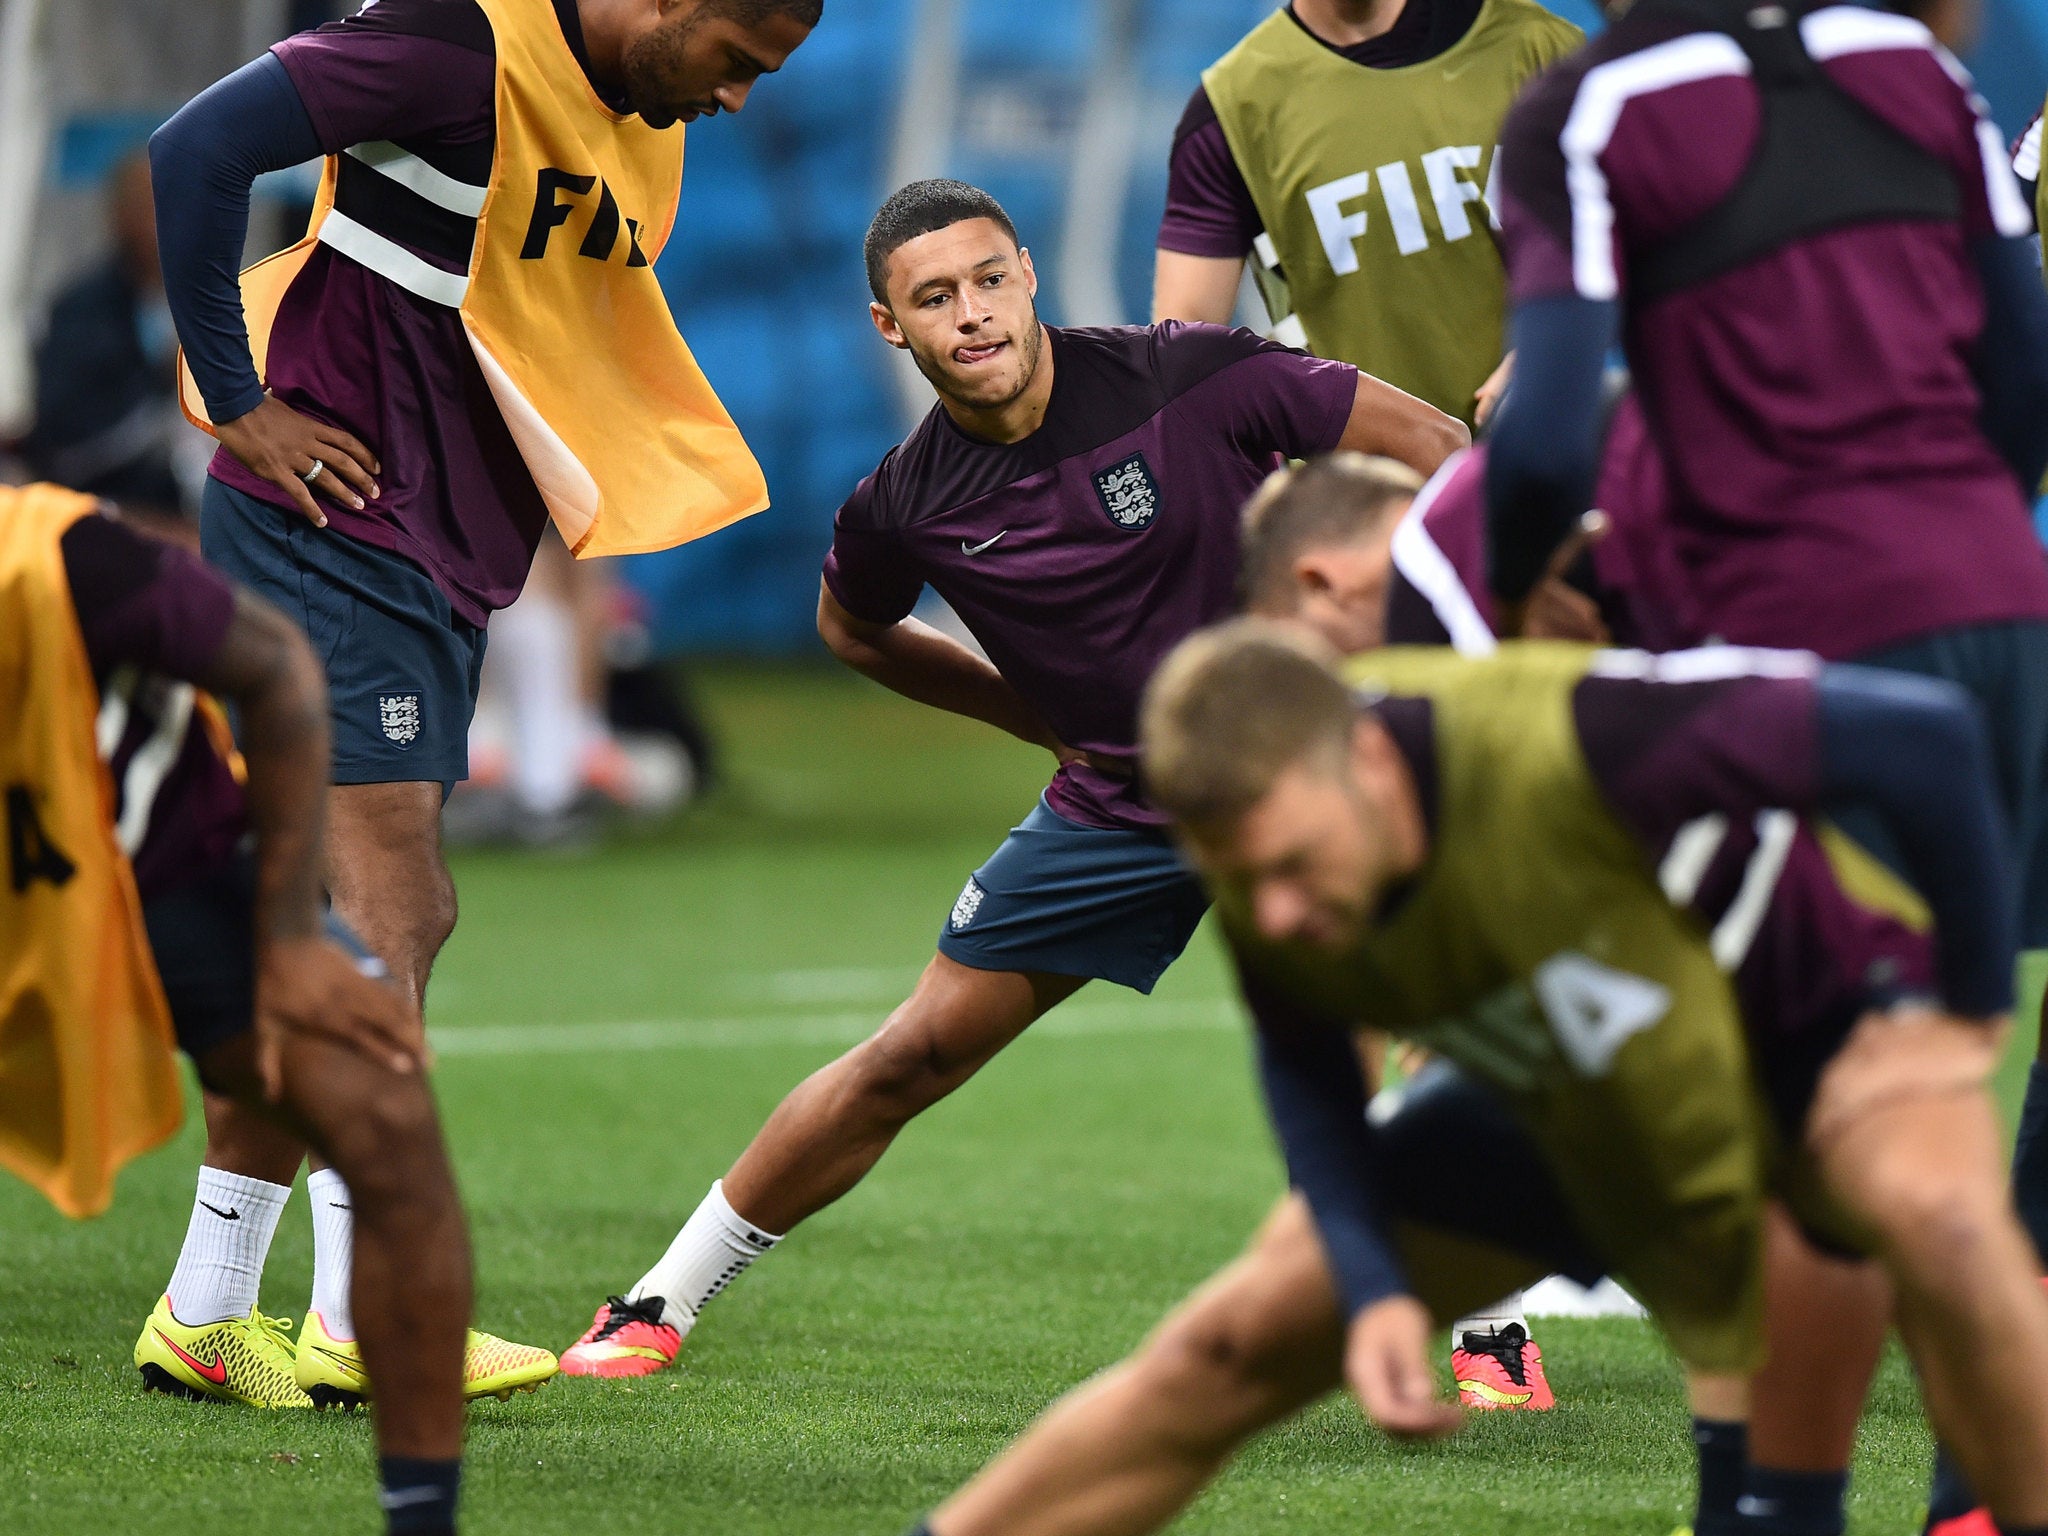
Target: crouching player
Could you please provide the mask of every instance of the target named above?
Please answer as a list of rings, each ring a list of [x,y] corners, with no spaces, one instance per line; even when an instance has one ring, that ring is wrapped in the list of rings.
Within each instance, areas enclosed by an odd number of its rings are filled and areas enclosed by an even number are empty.
[[[210,1089],[263,1109],[305,1139],[348,1181],[358,1216],[354,1292],[363,1353],[378,1381],[376,1425],[391,1532],[453,1531],[462,1427],[462,1357],[472,1281],[466,1231],[423,1066],[418,1015],[349,934],[322,916],[323,824],[328,768],[326,693],[317,660],[290,623],[186,553],[138,536],[73,492],[38,486],[0,492],[0,714],[11,722],[0,750],[6,804],[8,877],[0,893],[0,1160],[77,1217],[104,1210],[120,1163],[171,1134],[181,1113],[172,1031]],[[192,1396],[222,1396],[272,1330],[187,1329],[160,1306],[136,1354],[153,1383]],[[240,779],[218,707],[194,689],[217,695],[239,710],[246,778]]]
[[[1443,1433],[1456,1415],[1435,1399],[1426,1358],[1430,1318],[1384,1229],[1391,1187],[1345,1027],[1365,1018],[1445,1054],[1498,1092],[1544,1155],[1584,1236],[1644,1298],[1693,1372],[1695,1411],[1717,1420],[1742,1414],[1745,1376],[1758,1362],[1763,1199],[1776,1189],[1815,1227],[1874,1252],[1899,1290],[1899,1321],[1935,1419],[2007,1534],[2048,1530],[2048,1412],[2027,1386],[2048,1362],[2048,1311],[2003,1183],[1996,1123],[1984,1086],[2009,1009],[2014,916],[1985,746],[1971,711],[1948,687],[1837,668],[1787,653],[1683,652],[1668,658],[1528,645],[1479,662],[1426,651],[1384,652],[1355,661],[1357,695],[1295,643],[1254,624],[1189,641],[1153,682],[1142,729],[1148,786],[1177,822],[1222,911],[1258,1023],[1269,1102],[1328,1259],[1319,1326],[1288,1325],[1284,1306],[1237,1323],[1248,1349],[1208,1355],[1216,1393],[1198,1414],[1155,1396],[1151,1411],[1092,1418],[1085,1390],[932,1518],[934,1532],[1141,1531],[1159,1526],[1252,1434],[1345,1380],[1374,1419],[1397,1434]],[[1844,800],[1874,805],[1909,849],[1924,902],[1810,815]],[[1022,1516],[1051,1501],[1069,1513],[1065,1524]],[[1304,1292],[1287,1303],[1307,1319],[1319,1303]]]

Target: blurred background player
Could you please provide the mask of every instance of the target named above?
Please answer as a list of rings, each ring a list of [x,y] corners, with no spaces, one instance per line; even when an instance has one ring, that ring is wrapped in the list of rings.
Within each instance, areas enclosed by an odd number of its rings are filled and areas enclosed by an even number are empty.
[[[173,1033],[210,1089],[288,1127],[348,1177],[361,1211],[362,1255],[353,1272],[363,1352],[380,1382],[375,1424],[391,1532],[452,1533],[460,1471],[462,1338],[470,1301],[469,1242],[425,1073],[413,1004],[341,924],[322,917],[323,821],[328,782],[326,704],[318,661],[288,620],[184,551],[134,533],[76,493],[42,485],[0,493],[0,699],[14,728],[5,747],[9,878],[0,891],[11,1117],[0,1133],[7,1161],[75,1216],[104,1210],[118,1164],[176,1128],[182,1091],[168,1056]],[[282,1322],[255,1311],[189,1326],[164,1297],[135,1350],[150,1385],[179,1395],[303,1407]],[[219,709],[200,687],[235,707],[243,730],[239,762]],[[32,1086],[52,1112],[25,1125],[16,1119]]]
[[[648,639],[636,596],[605,560],[575,560],[553,532],[543,535],[527,583],[512,606],[495,615],[469,740],[470,779],[452,795],[443,819],[449,843],[505,842],[534,847],[591,847],[600,828],[599,813],[613,809],[640,821],[668,814],[708,790],[715,776],[712,737],[675,668],[650,665]]]
[[[1578,29],[1531,0],[1299,0],[1275,12],[1205,72],[1176,130],[1155,262],[1154,317],[1229,323],[1249,257],[1278,339],[1355,365],[1471,424],[1479,420],[1482,388],[1501,364],[1506,292],[1489,211],[1499,125],[1524,82],[1584,40]]]
[[[1721,0],[1645,0],[1522,98],[1504,130],[1503,230],[1512,290],[1518,382],[1503,410],[1487,465],[1493,592],[1512,610],[1582,508],[1592,475],[1603,359],[1619,339],[1672,481],[1670,529],[1707,633],[1738,643],[1780,645],[1953,679],[1974,694],[1991,728],[1998,783],[2025,873],[2023,942],[2048,944],[2048,566],[2029,519],[2029,501],[2048,457],[2048,305],[2004,147],[1960,68],[1919,20],[1851,5],[1787,14]],[[1842,1413],[1785,1427],[1806,1449],[1775,1481],[1777,1504],[1841,1529],[1839,1467],[1882,1339],[1882,1287],[1814,1259],[1807,1317],[1773,1344],[1774,1369],[1837,1377]],[[2037,1249],[2048,1246],[2048,1070],[2034,1069],[2015,1163],[2019,1208]],[[1900,855],[1883,830],[1851,815],[1844,824],[1896,864]],[[1966,1513],[1968,1495],[1952,1485],[1936,1489],[1935,1520]],[[1946,27],[1967,19],[1967,7],[1942,6]]]
[[[548,7],[495,0],[385,0],[352,17],[291,38],[192,101],[151,139],[165,282],[192,378],[220,444],[206,487],[201,530],[208,557],[285,608],[312,637],[330,674],[336,783],[328,876],[335,904],[418,1003],[455,918],[455,894],[439,845],[441,803],[462,777],[488,614],[516,597],[550,515],[592,552],[673,546],[761,507],[760,471],[676,334],[650,265],[672,223],[681,174],[681,121],[741,108],[757,77],[778,68],[818,20],[819,0],[560,0]],[[193,1303],[213,1315],[251,1298],[270,1234],[236,1224],[237,1264],[208,1265],[223,1210],[255,1195],[280,1208],[304,1149],[232,1108],[217,1116],[180,1267],[212,1275]],[[299,1359],[301,1383],[341,1402],[369,1391],[351,1342],[348,1193],[329,1170],[314,1174],[316,1280]],[[236,281],[256,175],[328,156],[312,236]],[[549,1374],[551,1354],[483,1336],[468,1375],[474,1393]],[[490,217],[484,194],[495,177],[526,183]],[[612,453],[620,432],[638,432],[643,453]]]
[[[35,351],[35,423],[21,449],[33,474],[119,503],[125,517],[149,531],[198,548],[196,517],[199,482],[210,443],[183,420],[176,399],[176,336],[162,281],[148,161],[140,151],[119,163],[105,197],[113,249],[105,259],[76,278],[56,296]]]
[[[914,993],[872,1037],[795,1088],[685,1224],[664,1256],[626,1295],[611,1297],[563,1360],[570,1374],[639,1376],[672,1362],[705,1304],[794,1226],[852,1189],[911,1119],[961,1085],[1041,1015],[1097,977],[1147,992],[1186,945],[1206,905],[1134,781],[1135,704],[1151,665],[1180,637],[1230,611],[1238,553],[1238,505],[1280,459],[1347,447],[1387,454],[1427,473],[1467,440],[1456,420],[1354,369],[1213,326],[1053,329],[1037,319],[1035,274],[1007,213],[983,190],[932,179],[902,187],[878,211],[864,243],[874,326],[888,345],[908,351],[939,397],[921,424],[841,506],[819,596],[819,631],[838,658],[896,693],[985,722],[1053,753],[1061,765],[1039,805],[965,885]],[[909,616],[928,582],[965,622],[989,659]]]

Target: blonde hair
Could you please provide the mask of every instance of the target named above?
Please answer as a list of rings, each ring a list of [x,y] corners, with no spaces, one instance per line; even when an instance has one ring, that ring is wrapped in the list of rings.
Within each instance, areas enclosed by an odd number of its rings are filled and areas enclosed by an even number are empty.
[[[1425,483],[1415,471],[1394,459],[1342,451],[1273,471],[1243,508],[1240,597],[1248,610],[1279,616],[1292,614],[1299,603],[1292,570],[1295,561],[1309,550],[1354,542],[1377,530],[1394,509],[1411,501]]]
[[[1140,744],[1147,793],[1156,805],[1185,825],[1223,825],[1235,821],[1261,800],[1289,767],[1327,752],[1333,761],[1344,752],[1357,712],[1352,695],[1333,669],[1334,655],[1296,632],[1258,619],[1240,619],[1193,635],[1171,652],[1150,681],[1141,707]]]

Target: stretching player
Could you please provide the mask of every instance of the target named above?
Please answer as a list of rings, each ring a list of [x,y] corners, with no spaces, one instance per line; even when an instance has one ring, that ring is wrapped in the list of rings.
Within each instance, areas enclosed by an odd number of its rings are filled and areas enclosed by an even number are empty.
[[[348,1180],[360,1211],[361,1254],[352,1278],[363,1353],[379,1384],[375,1424],[391,1532],[452,1533],[460,1468],[462,1339],[471,1295],[468,1238],[422,1063],[412,1003],[341,924],[322,920],[323,821],[328,782],[326,701],[318,661],[290,622],[185,552],[134,533],[75,493],[38,485],[0,493],[0,700],[9,879],[0,888],[0,1036],[8,1040],[9,1122],[0,1126],[0,1158],[76,1217],[105,1209],[118,1165],[176,1128],[182,1094],[170,1055],[173,1033],[210,1089],[286,1125]],[[168,1391],[221,1398],[238,1372],[272,1377],[271,1402],[284,1403],[292,1364],[269,1326],[187,1328],[159,1312],[137,1350],[145,1373]],[[194,687],[215,692],[240,713],[244,783],[218,707]]]
[[[347,19],[290,39],[191,102],[152,139],[163,270],[188,365],[187,407],[221,439],[201,508],[207,557],[295,618],[329,670],[335,748],[329,881],[336,907],[417,1001],[455,920],[455,892],[440,850],[440,805],[467,770],[466,745],[489,614],[517,596],[549,517],[579,554],[669,547],[765,505],[761,474],[678,337],[650,265],[671,230],[682,174],[682,121],[742,107],[757,76],[775,70],[817,22],[821,0],[382,0]],[[304,1149],[291,1136],[233,1106],[215,1102],[190,1228],[168,1295],[186,1323],[252,1317],[264,1257]],[[297,1360],[298,1383],[325,1404],[365,1395],[348,1303],[351,1200],[333,1171],[314,1172],[316,1281]],[[328,166],[308,239],[235,279],[255,176],[325,154]],[[553,1354],[480,1335],[468,1367],[473,1395],[532,1385],[554,1372]]]
[[[1954,680],[1974,694],[1990,726],[1998,785],[2022,856],[2024,944],[2048,945],[2048,567],[2027,511],[2048,454],[2048,311],[2023,205],[1998,137],[1960,68],[1917,20],[1849,4],[1785,11],[1728,0],[1642,0],[1579,57],[1540,80],[1504,129],[1503,221],[1522,389],[1510,398],[1489,457],[1494,592],[1512,608],[1580,508],[1591,474],[1598,382],[1609,344],[1621,338],[1672,481],[1671,530],[1709,632],[1743,644],[1788,645]],[[1814,1261],[1807,1323],[1779,1342],[1776,1369],[1843,1379],[1842,1404],[1859,1403],[1882,1338],[1884,1311],[1866,1276]],[[2019,1209],[2038,1250],[2048,1247],[2048,1069],[2035,1066],[2014,1167]],[[1799,1497],[1840,1517],[1840,1484],[1819,1480],[1847,1451],[1854,1419],[1808,1417],[1806,1452],[1784,1473],[1815,1473]],[[1954,1478],[1940,1477],[1932,1503],[1935,1524],[1965,1514],[1973,1501]],[[1844,825],[1897,866],[1893,843],[1865,817],[1845,813]]]
[[[924,181],[898,190],[876,215],[865,244],[874,325],[889,345],[907,349],[940,398],[923,422],[839,510],[820,597],[819,631],[842,661],[907,697],[984,721],[1052,752],[1061,765],[1042,801],[962,890],[917,989],[874,1036],[794,1089],[640,1282],[607,1302],[562,1363],[571,1374],[635,1376],[671,1363],[706,1302],[792,1227],[852,1189],[909,1120],[959,1086],[1041,1015],[1096,976],[1147,992],[1187,942],[1207,905],[1135,784],[1135,708],[1144,677],[1176,640],[1230,611],[1238,556],[1238,505],[1280,459],[1348,447],[1389,455],[1426,474],[1467,439],[1456,420],[1352,368],[1211,326],[1055,330],[1037,320],[1033,266],[996,200],[956,181]],[[964,618],[991,662],[908,616],[927,582]]]
[[[1871,1245],[1900,1289],[1900,1323],[1936,1417],[2010,1533],[2048,1530],[2048,1410],[2030,1390],[2048,1361],[2048,1311],[1999,1171],[1997,1121],[1985,1089],[2010,1001],[2014,915],[1984,736],[1960,690],[1768,652],[1605,653],[1527,645],[1478,662],[1415,649],[1358,658],[1356,695],[1284,634],[1252,621],[1188,643],[1160,670],[1144,707],[1144,768],[1215,892],[1257,1023],[1268,1101],[1333,1275],[1245,1316],[1165,1393],[1171,1362],[1143,1360],[1070,1398],[931,1520],[939,1536],[1156,1530],[1256,1431],[1346,1381],[1372,1418],[1397,1435],[1447,1433],[1458,1414],[1436,1400],[1426,1357],[1430,1323],[1383,1232],[1390,1185],[1348,1030],[1364,1019],[1432,1046],[1499,1092],[1545,1157],[1584,1235],[1643,1296],[1693,1373],[1695,1409],[1738,1413],[1759,1348],[1763,1198],[1775,1186],[1822,1230]],[[1871,804],[1911,851],[1926,905],[1848,840],[1800,819],[1839,799]]]

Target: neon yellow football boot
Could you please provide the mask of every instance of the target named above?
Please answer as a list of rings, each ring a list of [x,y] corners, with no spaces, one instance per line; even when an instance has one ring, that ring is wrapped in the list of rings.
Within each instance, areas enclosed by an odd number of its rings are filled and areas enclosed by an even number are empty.
[[[197,1400],[212,1399],[274,1409],[311,1407],[311,1398],[296,1384],[294,1349],[289,1336],[290,1320],[267,1317],[254,1308],[247,1316],[190,1328],[175,1319],[167,1294],[155,1306],[136,1344],[133,1357],[146,1389]]]
[[[334,1339],[319,1313],[309,1312],[301,1337],[297,1360],[297,1382],[316,1407],[360,1407],[372,1394],[356,1341]],[[557,1357],[545,1349],[517,1344],[474,1329],[469,1331],[464,1368],[464,1397],[467,1402],[489,1396],[507,1400],[516,1392],[533,1391],[558,1371]]]

